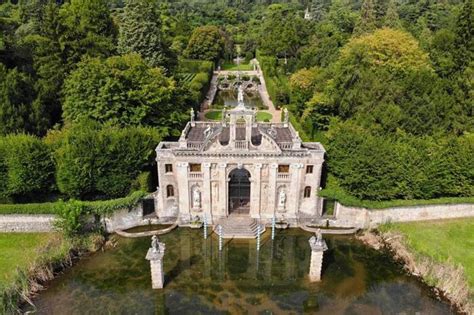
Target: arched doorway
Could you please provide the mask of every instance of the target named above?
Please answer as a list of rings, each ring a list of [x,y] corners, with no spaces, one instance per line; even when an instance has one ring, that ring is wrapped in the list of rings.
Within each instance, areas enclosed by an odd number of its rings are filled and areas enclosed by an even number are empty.
[[[234,169],[229,175],[229,188],[228,192],[229,198],[229,214],[249,214],[250,210],[250,174],[247,170],[243,169]]]

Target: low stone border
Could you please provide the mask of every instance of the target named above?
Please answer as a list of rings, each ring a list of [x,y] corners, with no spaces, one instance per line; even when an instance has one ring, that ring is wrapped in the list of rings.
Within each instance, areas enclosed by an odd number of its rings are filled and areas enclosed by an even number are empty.
[[[5,233],[10,232],[24,233],[25,232],[50,232],[54,230],[53,223],[56,217],[55,215],[19,215],[13,214],[11,215],[0,215],[0,231]]]
[[[132,233],[128,232],[118,229],[114,232],[117,234],[124,237],[131,238],[147,237],[155,235],[161,235],[166,234],[170,232],[178,226],[178,222],[176,222],[172,225],[164,229],[149,231],[140,232]]]

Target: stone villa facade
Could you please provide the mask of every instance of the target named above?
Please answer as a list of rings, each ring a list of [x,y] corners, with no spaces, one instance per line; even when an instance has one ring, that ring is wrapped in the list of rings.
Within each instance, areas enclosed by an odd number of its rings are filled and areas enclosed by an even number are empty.
[[[275,215],[276,220],[283,220],[295,226],[300,218],[315,218],[321,216],[322,200],[316,195],[320,187],[321,174],[325,151],[320,143],[304,143],[289,121],[287,111],[283,123],[266,123],[256,122],[256,111],[246,108],[241,101],[238,106],[229,111],[223,111],[223,118],[220,122],[194,121],[194,112],[177,142],[161,142],[156,149],[159,187],[155,195],[157,216],[162,219],[179,217],[181,224],[185,224],[199,217],[202,221],[205,216],[210,225],[229,216],[247,217],[258,220],[263,223],[269,223]]]

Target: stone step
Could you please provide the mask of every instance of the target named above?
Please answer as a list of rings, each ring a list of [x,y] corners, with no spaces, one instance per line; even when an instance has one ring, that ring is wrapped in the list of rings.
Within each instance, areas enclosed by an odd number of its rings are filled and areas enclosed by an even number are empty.
[[[256,238],[258,228],[258,224],[256,220],[251,218],[245,217],[240,217],[230,216],[229,218],[223,219],[218,222],[214,228],[214,229],[217,234],[217,227],[218,225],[222,226],[222,238]],[[262,233],[266,230],[263,226],[263,231],[260,232]]]

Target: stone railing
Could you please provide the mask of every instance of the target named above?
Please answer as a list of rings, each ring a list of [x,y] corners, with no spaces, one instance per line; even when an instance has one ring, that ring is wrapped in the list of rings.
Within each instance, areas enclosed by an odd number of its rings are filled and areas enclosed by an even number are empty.
[[[202,179],[203,175],[201,172],[190,172],[188,176],[189,176],[190,179]]]
[[[290,180],[291,175],[289,174],[284,173],[281,173],[277,174],[277,179],[280,180]]]
[[[248,147],[248,143],[245,139],[244,141],[235,141],[235,148],[238,149],[247,149]]]
[[[203,144],[202,142],[194,142],[188,141],[187,144],[187,148],[189,149],[200,150]]]
[[[281,142],[277,144],[280,146],[279,147],[283,150],[285,150],[292,149],[293,143],[291,142]]]

